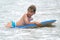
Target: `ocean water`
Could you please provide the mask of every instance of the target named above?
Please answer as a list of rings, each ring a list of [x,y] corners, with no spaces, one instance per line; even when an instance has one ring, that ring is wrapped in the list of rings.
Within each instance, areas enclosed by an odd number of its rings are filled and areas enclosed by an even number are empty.
[[[60,0],[0,0],[0,40],[60,40]],[[32,4],[36,6],[37,8],[36,14],[32,16],[34,19],[33,21],[37,21],[42,22],[40,21],[48,20],[52,19],[57,20],[56,22],[51,25],[54,25],[54,27],[46,27],[38,28],[34,28],[30,29],[32,28],[27,29],[13,28],[7,28],[4,26],[8,23],[7,22],[13,21],[12,20],[16,22],[21,18],[23,14],[27,12],[27,8],[31,5],[32,5]]]

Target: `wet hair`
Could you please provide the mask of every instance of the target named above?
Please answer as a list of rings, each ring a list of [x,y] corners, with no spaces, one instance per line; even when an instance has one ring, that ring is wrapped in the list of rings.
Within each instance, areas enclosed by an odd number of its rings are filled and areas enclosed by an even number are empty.
[[[35,5],[31,5],[30,7],[29,5],[28,11],[31,10],[29,11],[36,12],[36,8]]]

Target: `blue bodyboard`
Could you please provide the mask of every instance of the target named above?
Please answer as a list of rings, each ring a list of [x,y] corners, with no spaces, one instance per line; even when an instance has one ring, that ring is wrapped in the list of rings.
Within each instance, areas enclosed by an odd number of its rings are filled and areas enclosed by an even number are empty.
[[[15,26],[18,28],[25,28],[36,27],[38,25],[34,24],[25,24],[27,25],[19,26]],[[47,20],[45,21],[39,23],[42,25],[42,26],[54,23],[56,20]]]

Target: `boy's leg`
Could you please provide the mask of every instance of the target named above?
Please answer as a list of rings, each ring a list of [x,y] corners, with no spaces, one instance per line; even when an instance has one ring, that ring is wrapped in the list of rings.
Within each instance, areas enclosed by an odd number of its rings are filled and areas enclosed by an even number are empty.
[[[9,22],[8,22],[6,26],[6,27],[10,28],[12,25],[11,24],[13,23]]]

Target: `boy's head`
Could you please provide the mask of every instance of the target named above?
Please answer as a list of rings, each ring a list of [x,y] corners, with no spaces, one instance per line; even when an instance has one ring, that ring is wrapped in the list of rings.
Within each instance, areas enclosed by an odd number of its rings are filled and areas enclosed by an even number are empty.
[[[31,15],[35,14],[36,10],[36,9],[35,5],[31,5],[30,7],[29,5],[28,11],[29,15],[33,16]]]

